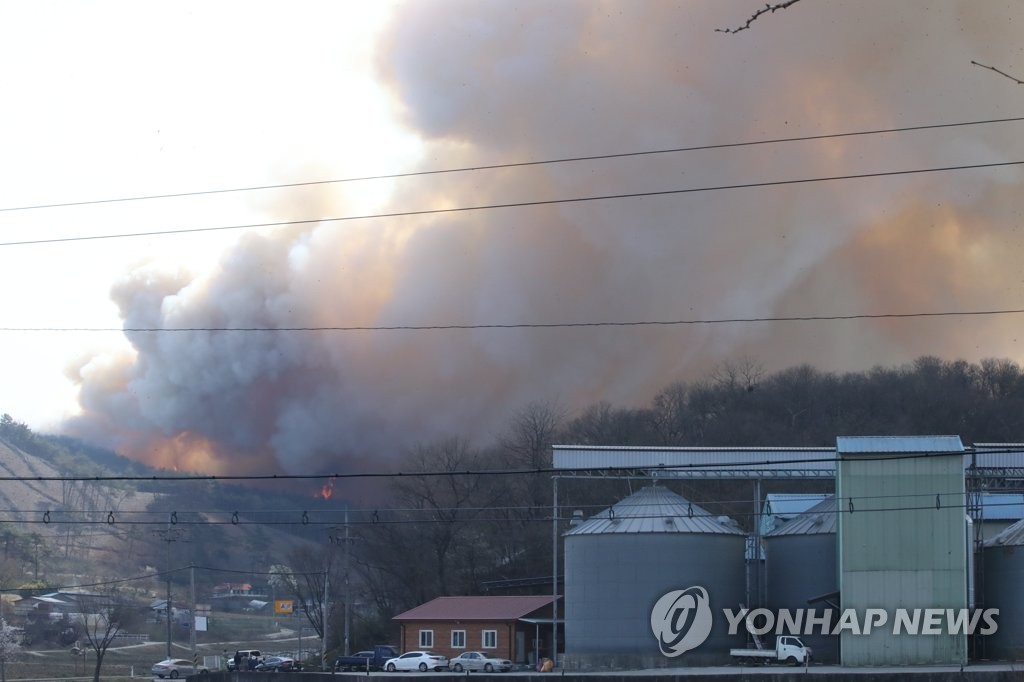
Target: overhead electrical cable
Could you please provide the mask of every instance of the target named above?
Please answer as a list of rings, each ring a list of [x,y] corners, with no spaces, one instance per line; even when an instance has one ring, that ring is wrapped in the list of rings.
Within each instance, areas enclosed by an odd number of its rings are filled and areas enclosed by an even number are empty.
[[[785,143],[800,142],[961,127],[1024,121],[1024,117],[1005,118],[918,125],[892,128],[778,138],[645,150],[629,152],[574,156],[539,160],[491,164],[353,177],[203,190],[158,194],[16,206],[0,207],[0,212],[9,212],[164,199],[314,186],[456,173],[514,168],[566,163],[723,149]]]
[[[507,523],[511,518],[506,515],[468,515],[456,518],[437,517],[436,510],[423,509],[423,516],[389,514],[386,510],[372,510],[372,518],[350,518],[347,522],[335,519],[281,520],[263,520],[255,519],[235,520],[206,518],[202,520],[179,522],[179,526],[188,528],[230,526],[291,527],[328,528],[396,525],[490,523]],[[808,516],[835,512],[854,514],[883,512],[932,511],[943,509],[968,509],[972,505],[968,502],[950,498],[964,498],[964,494],[929,493],[923,496],[933,498],[935,502],[927,501],[922,504],[905,504],[897,506],[865,506],[864,501],[873,498],[856,496],[839,498],[828,510],[788,512],[789,517]],[[113,523],[99,519],[44,521],[38,518],[19,518],[15,522],[26,525],[101,526],[109,528],[133,526],[166,526],[165,522],[140,520],[120,519]],[[550,506],[537,509],[547,513],[540,515],[514,517],[516,522],[550,523],[553,519]],[[620,517],[631,519],[666,519],[664,510],[647,514],[631,514]],[[763,512],[730,511],[728,515],[733,518],[750,518],[771,516]],[[983,508],[1020,507],[1019,500],[1007,502],[986,502]],[[717,518],[722,514],[706,510],[702,513],[695,511],[686,517],[712,519]],[[693,503],[698,506],[721,507],[722,503],[710,502]],[[602,506],[602,509],[621,508],[621,503]],[[608,519],[600,512],[588,518]],[[371,510],[358,510],[363,517],[371,515]],[[851,511],[850,502],[854,503]]]
[[[226,521],[212,522],[203,517],[238,515],[237,525],[249,525],[265,523],[272,525],[330,525],[343,526],[347,523],[361,523],[361,516],[369,523],[379,522],[383,515],[411,516],[422,515],[445,522],[453,519],[446,517],[437,519],[436,514],[466,514],[459,521],[476,519],[480,513],[513,512],[550,512],[551,505],[534,505],[516,506],[497,505],[487,507],[465,506],[435,506],[419,508],[391,507],[332,509],[239,509],[229,513],[226,509],[182,512],[173,523],[174,526],[195,526],[210,523],[223,525]],[[43,522],[48,525],[101,523],[105,525],[167,525],[166,513],[147,510],[118,510],[112,521],[101,517],[115,514],[106,509],[87,510],[63,510],[58,517]],[[854,498],[860,502],[896,500],[903,502],[917,498],[932,500],[939,495],[942,499],[961,498],[966,494],[961,490],[950,490],[903,494],[859,495]],[[740,506],[748,507],[756,502],[752,499],[718,499],[694,504],[723,507]],[[984,503],[985,507],[1021,506],[1020,495],[1012,495],[1013,501],[998,501],[999,493],[994,493],[995,498],[990,498]],[[46,513],[35,508],[0,510],[0,514],[16,514],[21,518],[30,518]],[[572,504],[566,506],[593,514],[608,509],[608,504]],[[837,499],[833,493],[818,493],[806,496],[805,500],[808,504]],[[613,504],[616,509],[646,508],[651,505],[646,502],[631,502],[627,499]],[[261,516],[281,517],[289,514],[294,516],[293,520],[260,520]],[[735,512],[739,516],[771,515],[768,512]],[[318,520],[312,517],[329,517],[333,511],[343,515],[336,519]],[[160,515],[161,519],[129,520]],[[790,511],[787,515],[802,515],[806,511]],[[837,498],[843,502],[848,498]],[[640,514],[635,518],[646,518]]]
[[[178,574],[192,570],[239,574],[268,576],[281,574],[281,572],[265,572],[249,570],[245,571],[211,567],[190,565],[162,571],[156,571],[127,578],[88,583],[47,585],[42,587],[21,588],[29,592],[41,592],[71,591],[89,588],[119,585],[134,582],[146,581]],[[286,575],[295,576],[310,576],[323,575],[323,571],[309,572],[302,572],[289,570]]]
[[[10,481],[25,482],[56,481],[60,482],[159,481],[251,481],[360,479],[371,478],[426,478],[472,476],[498,476],[551,474],[570,477],[573,472],[586,471],[616,472],[649,471],[708,471],[720,469],[752,468],[763,465],[804,464],[836,462],[837,456],[797,459],[731,461],[687,464],[628,466],[596,466],[571,469],[548,467],[520,469],[476,469],[409,472],[361,472],[306,474],[241,474],[219,475],[212,474],[136,475],[21,476],[0,474],[0,482]],[[858,461],[876,461],[909,460],[943,456],[971,456],[972,450],[909,452],[891,452],[858,456]],[[1013,455],[1021,452],[1021,447],[986,448],[981,452],[985,455]],[[790,452],[789,448],[760,448],[757,453]]]
[[[1004,167],[1024,165],[1024,160],[995,162],[839,175],[698,187],[536,200],[444,208],[400,211],[270,222],[206,227],[168,229],[139,232],[72,236],[0,242],[1,247],[160,236],[328,223],[463,213],[480,211],[568,204],[679,195],[717,191],[761,188],[838,181]]]
[[[349,332],[466,330],[623,327],[668,326],[691,326],[750,323],[835,321],[876,319],[934,318],[972,316],[998,316],[1024,313],[1024,309],[993,309],[989,310],[961,310],[896,313],[872,313],[833,315],[778,316],[733,318],[704,318],[669,320],[609,321],[536,323],[496,323],[462,324],[352,326],[266,327],[24,327],[0,327],[0,332],[113,332],[150,333],[243,332]]]

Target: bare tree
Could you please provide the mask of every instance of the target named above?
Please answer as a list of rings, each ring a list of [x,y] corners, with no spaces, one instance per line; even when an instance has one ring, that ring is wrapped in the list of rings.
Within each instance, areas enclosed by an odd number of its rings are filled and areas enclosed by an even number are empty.
[[[140,612],[137,604],[124,595],[113,591],[103,594],[89,594],[78,597],[81,610],[81,632],[89,648],[94,650],[96,656],[92,682],[99,682],[103,662],[106,652],[116,638],[139,620]]]
[[[756,11],[742,24],[729,28],[722,28],[714,29],[718,32],[733,34],[741,32],[750,28],[753,23],[765,14],[772,14],[780,10],[787,9],[801,0],[784,0],[776,3],[768,3],[762,8]],[[975,61],[971,60],[972,65],[992,71],[1014,82],[1019,85],[1024,85],[1024,80],[1010,74],[998,68]]]
[[[451,594],[450,574],[456,549],[460,544],[460,539],[467,539],[475,533],[472,521],[496,502],[494,488],[486,476],[465,473],[484,469],[482,454],[471,449],[466,441],[454,438],[428,446],[419,446],[407,456],[406,470],[410,472],[447,472],[442,476],[420,476],[399,479],[395,487],[402,503],[413,511],[415,518],[420,519],[418,530],[427,541],[424,546],[430,548],[437,589],[440,594]]]
[[[505,432],[499,438],[498,464],[502,466],[530,469],[538,472],[515,477],[507,485],[512,496],[526,502],[528,506],[542,513],[549,501],[550,473],[539,473],[550,467],[552,446],[562,433],[567,416],[566,410],[560,405],[544,401],[535,401],[518,410],[513,416]]]
[[[534,469],[547,468],[550,464],[551,446],[556,435],[566,419],[566,410],[559,405],[544,401],[534,401],[517,411],[513,416],[506,433],[499,437],[499,443],[508,454],[507,463]]]
[[[572,443],[584,445],[648,445],[654,437],[655,416],[652,410],[616,408],[604,400],[589,407],[578,417],[572,420],[564,430]]]
[[[279,589],[293,597],[298,607],[302,609],[318,637],[323,637],[323,626],[325,618],[325,582],[330,566],[330,554],[314,547],[299,547],[291,554],[292,566],[276,565],[270,567],[271,576],[270,581],[275,590]]]
[[[982,64],[972,59],[970,64],[990,70],[1007,78],[1019,85],[1024,85],[1024,81],[1001,70],[992,66]]]
[[[722,28],[716,29],[716,31],[726,33],[737,33],[749,29],[753,22],[765,14],[774,12],[785,9],[799,2],[801,0],[785,0],[774,4],[769,3],[763,8],[756,11],[748,18],[744,24],[731,28]]]
[[[492,575],[503,553],[494,549],[513,532],[506,524],[496,530],[490,525],[509,503],[507,477],[491,477],[477,472],[492,468],[495,460],[472,448],[463,440],[453,438],[427,446],[420,446],[408,453],[402,463],[403,476],[393,483],[393,499],[388,501],[397,508],[379,515],[375,511],[372,525],[360,528],[355,545],[354,567],[371,603],[381,611],[407,608],[439,595],[475,593],[481,580]]]
[[[755,359],[744,357],[736,361],[726,361],[713,368],[709,376],[712,383],[730,393],[753,392],[765,374],[763,367]]]

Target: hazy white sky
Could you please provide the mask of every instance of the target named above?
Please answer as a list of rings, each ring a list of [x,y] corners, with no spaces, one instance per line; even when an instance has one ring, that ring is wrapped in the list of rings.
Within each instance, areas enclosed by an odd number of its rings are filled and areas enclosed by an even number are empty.
[[[393,8],[387,1],[216,2],[0,1],[0,89],[5,103],[0,116],[0,208],[282,183],[388,172],[406,166],[419,152],[417,140],[395,123],[390,96],[377,84],[372,63],[375,36]],[[239,231],[0,247],[0,327],[120,327],[124,323],[109,293],[114,282],[142,264],[205,273],[238,237]],[[282,193],[259,192],[0,213],[0,242],[265,222]],[[37,428],[54,427],[62,417],[77,410],[76,388],[65,375],[66,367],[103,349],[130,348],[120,333],[3,332],[0,341],[0,409]],[[388,192],[381,182],[360,192],[365,209],[379,204]]]
[[[75,2],[0,0],[0,208],[1005,118],[1024,114],[1020,86],[972,60],[1024,75],[1022,3],[909,0],[804,0],[736,35],[721,33],[763,6],[763,0],[463,0],[239,2]],[[1024,196],[1021,166],[827,183],[262,229],[23,245],[11,242],[508,203],[1024,160],[1024,124],[1019,122],[283,190],[0,212],[0,328],[272,327],[547,323],[875,314],[1024,308]],[[527,400],[557,400],[573,411],[598,401],[641,406],[671,381],[699,378],[720,362],[750,356],[771,371],[806,362],[829,371],[857,371],[932,354],[948,358],[1024,357],[1019,315],[994,317],[654,327],[355,333],[163,333],[0,331],[0,409],[36,428],[64,428],[143,460],[210,471],[336,469],[392,456],[411,444],[451,436],[492,437]]]

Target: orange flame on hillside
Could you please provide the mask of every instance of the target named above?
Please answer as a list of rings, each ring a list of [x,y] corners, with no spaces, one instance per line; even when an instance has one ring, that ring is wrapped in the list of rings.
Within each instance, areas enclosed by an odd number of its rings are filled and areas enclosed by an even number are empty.
[[[330,479],[326,484],[322,486],[317,496],[324,500],[328,500],[332,497],[334,490],[334,479]]]

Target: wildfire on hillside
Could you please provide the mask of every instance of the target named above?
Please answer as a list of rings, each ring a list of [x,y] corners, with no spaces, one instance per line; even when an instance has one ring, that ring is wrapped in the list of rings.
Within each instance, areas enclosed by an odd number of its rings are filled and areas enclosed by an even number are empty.
[[[327,483],[323,485],[319,491],[316,496],[324,500],[330,500],[334,492],[334,479],[329,479]]]

